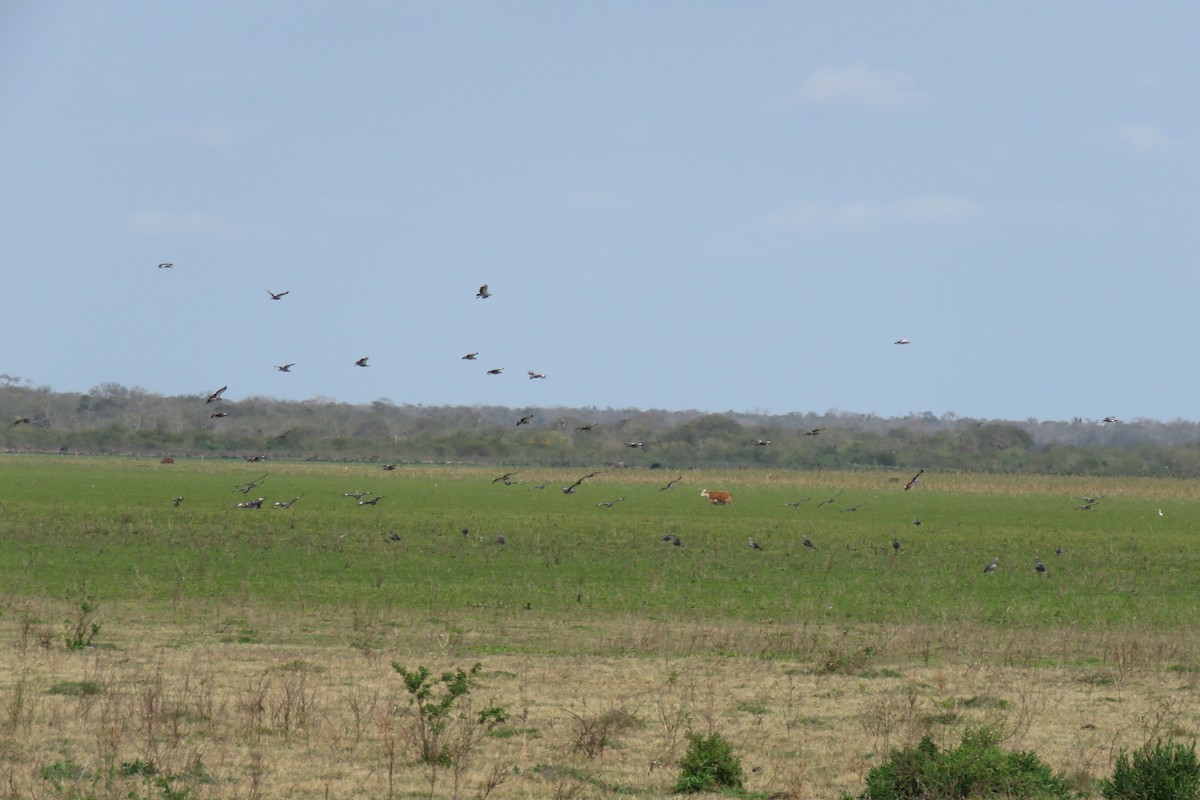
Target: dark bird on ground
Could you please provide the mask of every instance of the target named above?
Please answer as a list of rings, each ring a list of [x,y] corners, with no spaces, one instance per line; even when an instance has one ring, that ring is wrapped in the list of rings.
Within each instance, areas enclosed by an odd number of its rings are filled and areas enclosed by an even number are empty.
[[[476,360],[479,353],[477,352],[471,352],[461,357],[461,360]]]
[[[253,501],[245,501],[237,504],[237,508],[242,509],[260,509],[264,501],[264,497],[260,497]]]
[[[893,538],[892,545],[893,550],[898,553],[902,550],[902,546],[898,538]]]
[[[499,375],[503,373],[504,368],[495,368],[487,370],[486,375]]]
[[[679,536],[677,535],[672,537],[672,545],[678,547],[683,547],[682,542]]]
[[[343,496],[352,498],[356,500],[360,500],[364,497],[373,493],[370,492],[354,491],[352,492],[348,492],[343,494]]]
[[[394,471],[400,464],[386,464],[381,466],[381,469],[388,471]]]
[[[1104,423],[1117,423],[1119,420],[1114,416],[1107,416],[1101,421]]]
[[[270,474],[268,473],[255,480],[245,484],[235,487],[235,491],[245,494],[247,494],[256,487]]]
[[[798,507],[805,502],[806,502],[811,498],[802,498],[804,499],[782,504],[786,507]]]
[[[864,503],[860,503],[853,506],[842,509],[841,508],[841,512],[852,512],[856,511],[860,508],[866,504],[865,501]]]
[[[369,367],[368,361],[369,357],[363,357],[355,360],[355,366],[362,367]]]
[[[899,345],[906,345],[912,342],[907,338],[902,338],[895,341],[894,344]]]
[[[220,412],[215,412],[210,415],[210,419],[220,419],[229,416],[229,412],[222,411]]]
[[[274,503],[274,507],[287,508],[291,508],[294,503],[299,500],[301,496],[297,496],[287,501],[278,501]]]
[[[818,436],[821,432],[825,430],[825,428],[815,428],[805,432],[804,436]]]
[[[488,299],[491,295],[487,284],[486,284],[481,285],[476,295],[476,298],[481,299]]]
[[[984,573],[990,573],[996,571],[998,568],[998,558],[994,558],[984,569]]]
[[[924,472],[924,469],[920,469],[913,477],[905,486],[903,490],[907,491],[912,488],[918,483],[919,483],[920,477]]]
[[[531,370],[528,371],[529,379],[545,379],[547,375]]]
[[[219,389],[211,393],[206,399],[206,403],[210,403],[216,401],[221,400],[223,393],[227,390],[228,386],[224,386]]]
[[[272,300],[279,300],[291,292],[288,291],[278,292],[274,292],[267,290]]]
[[[1040,560],[1040,558],[1035,557],[1035,571],[1039,574],[1045,574],[1046,568],[1044,564]]]
[[[513,471],[515,472],[506,473],[492,480],[491,483],[494,484],[498,482],[502,482],[506,485],[511,485],[511,478],[515,475],[519,473],[519,471]]]
[[[596,505],[599,506],[603,506],[608,508],[612,508],[615,504],[624,500],[624,497],[618,497],[612,501],[606,502],[601,502]]]
[[[923,524],[919,518],[914,518],[913,521],[913,525],[915,526],[919,526]]]
[[[662,541],[666,542],[670,542],[673,536],[669,533],[665,532],[662,535]]]
[[[32,417],[23,417],[16,419],[13,423],[13,425],[26,424],[31,424],[33,421]]]
[[[802,543],[804,547],[810,549],[815,550],[816,548],[807,535],[803,537]]]
[[[772,443],[771,440],[757,439],[754,444],[757,446],[768,446]]]
[[[169,269],[173,268],[173,262],[162,262],[157,265],[159,269]]]
[[[464,538],[468,537],[470,533],[470,532],[469,528],[462,528],[461,532]]]
[[[377,495],[369,499],[362,499],[358,501],[358,506],[363,506],[368,505],[375,506],[378,502],[384,496]]]
[[[576,428],[577,431],[588,432],[592,431],[596,425],[593,424],[589,424],[581,426]]]
[[[1064,555],[1065,551],[1063,547],[1060,545],[1055,547],[1055,553],[1058,557]]]
[[[522,417],[517,421],[516,426],[526,425],[530,424],[530,422],[534,415],[530,414]]]
[[[387,539],[394,542],[402,540],[400,536],[396,531],[392,531],[387,534]]]
[[[276,370],[280,372],[289,373],[291,369],[295,364],[294,363],[289,363],[275,366]]]
[[[501,545],[506,544],[506,538],[501,534],[496,536],[496,542]]]
[[[672,489],[682,480],[682,476],[678,477],[659,489],[660,492]]]
[[[762,550],[762,546],[751,537],[748,537],[748,545],[749,549],[754,550]]]
[[[627,442],[623,445],[627,448],[644,448],[644,442],[640,441],[635,441],[633,442]]]
[[[562,491],[565,494],[573,494],[576,488],[580,486],[586,479],[593,477],[602,473],[604,471],[595,471],[597,472],[590,473],[580,478],[568,487],[564,487]]]
[[[176,496],[172,501],[172,505],[175,507],[179,507],[184,500],[184,496]]]

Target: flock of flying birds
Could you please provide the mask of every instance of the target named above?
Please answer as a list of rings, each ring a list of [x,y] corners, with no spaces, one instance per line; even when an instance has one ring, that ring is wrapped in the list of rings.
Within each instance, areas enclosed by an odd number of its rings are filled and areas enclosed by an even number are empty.
[[[384,497],[370,492],[354,491],[342,495],[352,499],[360,506],[375,506]],[[585,481],[606,472],[600,469],[586,474],[560,489],[564,495],[574,495]],[[495,477],[490,483],[508,486],[520,484],[514,477],[518,470]],[[265,474],[258,479],[235,487],[234,491],[247,495],[269,476]],[[707,490],[701,490],[701,496],[709,498],[713,505],[732,505],[732,496],[727,493],[713,493],[729,499],[714,499]],[[264,496],[236,503],[239,509],[261,509],[265,501]],[[1090,511],[1103,499],[1102,495],[1095,497],[1085,497],[1077,510]],[[206,396],[206,405],[219,401],[228,388],[227,384]],[[921,469],[904,485],[904,491],[909,491],[918,485],[925,470]],[[493,296],[487,283],[481,285],[474,296],[485,301]],[[663,533],[662,540],[678,547],[684,546],[677,534]],[[1034,570],[1039,575],[1046,575],[1047,569],[1040,557],[1034,556]],[[274,502],[274,507],[289,509],[302,497],[297,496],[285,501]],[[266,290],[270,300],[279,301],[291,293],[287,290],[279,292]],[[985,575],[999,570],[999,560],[996,556],[984,568]],[[674,489],[682,480],[682,475],[660,487],[659,492]],[[618,497],[612,500],[596,503],[598,507],[612,508],[626,498]],[[534,417],[532,413],[519,417],[515,426],[529,425]],[[292,362],[274,366],[278,372],[289,373],[296,364]],[[764,546],[748,536],[748,549],[761,552]],[[904,548],[898,537],[893,537],[891,545],[894,553],[899,554]],[[530,380],[543,380],[547,375],[530,369],[527,373]],[[369,367],[369,357],[360,357],[353,362],[356,367]],[[806,549],[817,550],[808,535],[803,535],[802,544]],[[467,361],[477,361],[480,352],[469,352],[460,358]],[[818,504],[817,507],[835,504],[840,492]],[[625,442],[625,447],[633,449],[645,448],[642,441]],[[861,503],[839,509],[843,512],[855,512],[867,503]],[[229,412],[218,411],[209,415],[214,421],[229,416]],[[812,437],[820,435],[825,428],[813,428],[803,434]],[[495,376],[504,373],[503,367],[488,369],[485,374]],[[595,428],[594,423],[578,426],[577,431],[588,432]],[[804,499],[783,504],[788,507],[798,507],[811,498]],[[770,440],[756,439],[753,445],[763,447],[771,445]],[[910,345],[911,339],[902,338],[895,340],[894,345]],[[173,262],[158,263],[158,269],[173,269]],[[1107,416],[1101,421],[1107,424],[1119,422],[1115,416]],[[33,422],[29,416],[15,420],[14,425]],[[176,496],[171,503],[177,507],[183,503],[184,496]],[[529,487],[538,490],[546,489],[548,481]],[[397,464],[386,464],[381,467],[386,471],[396,470]],[[399,541],[399,535],[394,532],[388,534],[389,541]],[[496,535],[497,544],[506,544],[504,535]],[[1062,556],[1065,552],[1061,546],[1056,546],[1055,555]],[[911,521],[915,527],[923,524],[918,517]],[[259,462],[263,457],[257,456],[246,460]],[[463,529],[463,536],[469,535],[469,529]]]

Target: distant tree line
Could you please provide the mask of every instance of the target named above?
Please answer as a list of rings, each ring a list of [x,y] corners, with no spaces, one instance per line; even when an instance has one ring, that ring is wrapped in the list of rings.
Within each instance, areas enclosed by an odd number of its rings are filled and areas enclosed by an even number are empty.
[[[397,405],[384,398],[368,404],[345,404],[324,397],[298,402],[260,397],[206,403],[202,396],[165,396],[108,382],[84,394],[60,393],[0,373],[0,405],[9,421],[0,420],[0,448],[8,452],[240,457],[416,463],[484,463],[560,466],[617,465],[674,469],[748,467],[812,469],[923,468],[1060,474],[1200,476],[1200,424],[1181,420],[1166,422],[1141,419],[1108,423],[1077,418],[1069,421],[997,421],[928,413],[889,418],[838,411],[778,414],[552,407],[515,410],[496,406],[447,406]],[[531,414],[528,424],[516,424],[521,417]]]

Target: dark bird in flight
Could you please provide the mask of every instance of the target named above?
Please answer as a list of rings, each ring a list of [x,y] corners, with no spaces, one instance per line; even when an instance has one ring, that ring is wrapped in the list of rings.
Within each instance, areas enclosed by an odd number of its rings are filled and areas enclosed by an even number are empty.
[[[255,480],[245,484],[235,487],[235,491],[245,494],[247,494],[253,489],[260,485],[263,480],[270,474],[268,473]]]
[[[278,292],[278,293],[267,290],[272,300],[279,300],[291,292],[288,291]]]
[[[506,538],[502,534],[498,534],[496,538],[496,542],[501,545],[506,544]]]
[[[369,357],[363,357],[355,360],[355,365],[361,367],[369,367],[368,361]]]
[[[841,512],[852,512],[856,511],[860,508],[866,504],[865,501],[864,503],[860,503],[853,506],[842,509],[841,508]]]
[[[211,393],[206,399],[206,403],[210,403],[216,401],[221,400],[223,393],[227,390],[228,386],[224,386],[219,389]]]
[[[903,490],[907,491],[915,486],[919,481],[920,477],[923,473],[925,469],[921,469],[913,477],[905,486]]]
[[[1117,423],[1119,420],[1114,416],[1107,416],[1101,421],[1104,423]]]
[[[1098,496],[1096,497],[1085,497],[1081,498],[1082,502],[1089,505],[1095,505],[1106,496]]]
[[[400,536],[396,531],[392,531],[387,534],[387,540],[394,542],[402,540]]]
[[[602,473],[604,471],[595,471],[597,472],[590,473],[580,478],[568,487],[564,487],[562,491],[565,494],[573,494],[576,488],[580,486],[586,479],[593,477]]]
[[[502,482],[506,485],[510,485],[512,476],[516,475],[520,471],[513,471],[515,472],[506,473],[492,480],[491,483],[494,484],[498,482]]]
[[[261,509],[264,499],[262,496],[253,501],[245,501],[237,504],[237,508],[242,509]]]
[[[477,352],[473,352],[465,355],[461,357],[461,360],[476,360],[479,353]]]
[[[301,496],[297,496],[287,501],[278,501],[274,503],[274,507],[285,508],[290,508],[295,502],[299,500]]]
[[[248,463],[257,463],[261,462],[267,458],[263,455],[254,455],[252,456],[246,457],[245,461]]]
[[[386,464],[381,466],[382,469],[386,471],[394,471],[400,464]]]
[[[229,412],[225,411],[218,412],[210,413],[210,419],[220,419],[229,416]]]
[[[627,448],[633,448],[635,449],[644,447],[644,442],[640,441],[634,441],[632,442],[627,442],[623,445]]]
[[[173,263],[169,262],[162,262],[157,265],[159,269],[169,269],[173,268]]]
[[[809,431],[805,432],[804,436],[818,436],[821,432],[825,430],[825,428],[814,428]]]
[[[1062,556],[1065,552],[1064,548],[1059,544],[1055,549],[1055,554],[1058,556]]]
[[[30,424],[34,421],[32,417],[23,417],[16,419],[13,423],[13,425],[26,424]]]
[[[678,477],[659,489],[660,492],[672,489],[682,480],[682,476]]]
[[[920,526],[922,523],[920,519],[918,518],[914,518],[913,521],[913,525],[916,526]]]
[[[782,504],[786,507],[799,507],[802,503],[806,502],[811,498],[803,498],[805,499]]]
[[[532,370],[528,370],[529,379],[545,379],[546,375],[543,373],[536,372]]]
[[[184,500],[184,496],[176,496],[172,501],[172,505],[175,507],[179,507]]]
[[[984,573],[992,573],[998,569],[998,558],[994,558],[984,569]]]
[[[364,497],[373,493],[370,492],[354,491],[352,492],[348,492],[343,494],[343,496],[352,498],[356,500],[360,500]]]
[[[526,425],[529,424],[534,415],[530,414],[522,417],[517,421],[516,426]]]
[[[906,345],[912,342],[906,338],[902,338],[895,341],[894,344],[899,345]]]
[[[894,538],[892,542],[892,547],[895,552],[898,553],[902,550],[902,546],[898,538]]]
[[[378,503],[379,500],[384,497],[380,495],[377,495],[369,499],[363,499],[359,500],[357,504],[361,506],[369,505],[374,506]]]
[[[681,539],[677,534],[672,537],[672,542],[673,546],[679,547],[683,546]]]
[[[596,424],[585,424],[587,425],[580,426],[576,428],[577,431],[588,432],[592,431]]]
[[[754,550],[762,550],[761,545],[755,541],[752,537],[748,537],[748,545],[749,549]]]
[[[495,369],[490,369],[485,373],[488,375],[500,375],[503,371],[504,368],[493,368]]]
[[[476,298],[481,299],[485,299],[490,298],[491,294],[488,288],[488,284],[484,283],[486,284],[481,285],[476,295]]]
[[[840,491],[832,497],[818,504],[818,507],[829,504],[833,504],[836,500],[836,499],[844,492]]]
[[[802,543],[805,548],[814,550],[817,549],[811,541],[807,535],[804,535]]]
[[[768,446],[772,443],[771,440],[757,439],[754,444],[757,446]]]
[[[1046,571],[1046,567],[1040,560],[1040,558],[1035,557],[1035,570],[1039,575],[1044,575]]]
[[[612,508],[615,504],[624,500],[624,497],[618,497],[612,501],[606,502],[601,502],[596,505],[601,506],[609,508]]]
[[[288,373],[291,371],[291,367],[295,366],[294,362],[275,366],[276,370],[281,372]]]

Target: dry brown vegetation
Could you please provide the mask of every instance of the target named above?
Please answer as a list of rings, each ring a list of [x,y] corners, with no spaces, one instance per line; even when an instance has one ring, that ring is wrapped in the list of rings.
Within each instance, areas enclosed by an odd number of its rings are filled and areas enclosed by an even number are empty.
[[[1007,631],[922,626],[854,631],[825,625],[672,625],[635,619],[562,622],[518,616],[471,617],[416,624],[380,617],[356,625],[375,625],[379,647],[351,646],[344,620],[268,614],[243,623],[279,631],[281,644],[237,643],[216,625],[163,623],[142,619],[135,608],[108,609],[103,647],[68,651],[46,621],[68,617],[69,607],[13,606],[4,617],[0,675],[0,796],[15,798],[73,797],[330,798],[430,796],[430,769],[415,757],[412,711],[392,663],[441,671],[483,663],[472,705],[501,704],[511,717],[475,749],[459,774],[443,770],[433,791],[438,797],[589,798],[621,793],[652,798],[669,794],[689,730],[722,733],[742,759],[750,791],[805,799],[860,792],[866,772],[894,748],[927,733],[951,743],[970,725],[990,724],[1006,732],[1009,746],[1032,750],[1083,789],[1109,772],[1118,752],[1159,735],[1191,737],[1200,732],[1200,637],[1158,636],[1141,632]],[[137,764],[155,764],[157,775],[137,774]],[[765,643],[782,657],[761,659]]]

